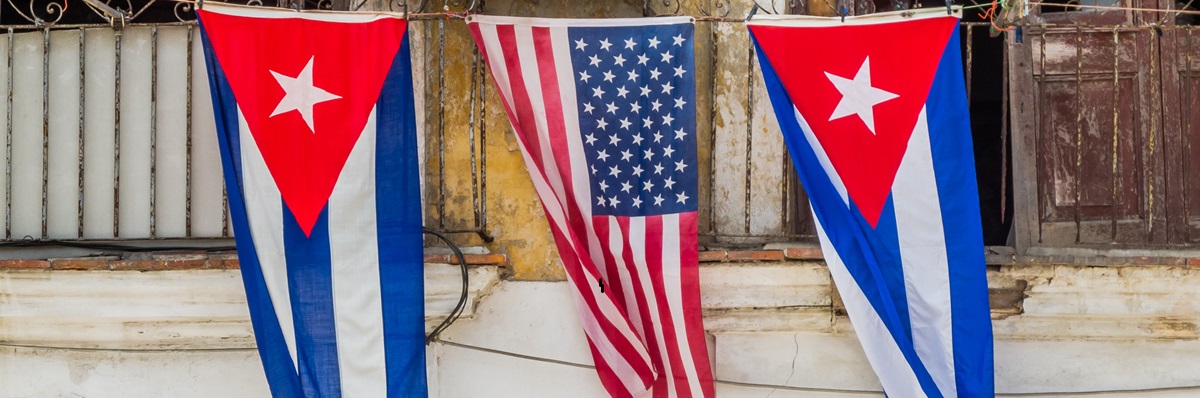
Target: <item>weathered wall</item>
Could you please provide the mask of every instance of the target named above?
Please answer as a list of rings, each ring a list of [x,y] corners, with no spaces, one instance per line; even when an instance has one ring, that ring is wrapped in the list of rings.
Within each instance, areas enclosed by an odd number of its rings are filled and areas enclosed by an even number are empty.
[[[495,240],[487,243],[474,233],[455,233],[461,243],[482,245],[512,257],[516,280],[562,280],[564,275],[540,204],[535,194],[505,112],[486,68],[479,59],[465,24],[460,20],[439,18],[414,22],[412,30],[425,47],[414,52],[414,64],[423,71],[427,168],[426,224],[446,230],[463,231],[479,227]],[[697,138],[699,151],[701,234],[723,236],[730,242],[746,241],[746,235],[779,236],[786,234],[784,196],[788,159],[766,95],[765,88],[753,57],[748,35],[742,23],[701,20],[696,23],[695,40],[698,113]],[[483,14],[541,17],[643,17],[641,1],[538,2],[505,0],[485,2]],[[721,8],[689,1],[676,11],[676,2],[652,2],[654,13],[675,13],[682,15],[727,14],[735,19],[748,13],[752,1],[719,2]],[[476,215],[484,207],[487,214]]]

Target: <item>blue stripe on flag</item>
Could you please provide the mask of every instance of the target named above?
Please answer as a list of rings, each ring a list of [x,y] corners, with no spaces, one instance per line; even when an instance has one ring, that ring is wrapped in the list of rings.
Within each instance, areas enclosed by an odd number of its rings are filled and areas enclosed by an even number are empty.
[[[755,47],[775,114],[803,185],[809,194],[809,199],[821,224],[827,226],[843,226],[866,225],[861,213],[852,203],[848,210],[817,158],[814,150],[807,141],[796,117],[794,106],[769,60],[756,42]],[[867,241],[860,228],[827,228],[825,231],[831,243],[836,247],[847,268],[883,321],[916,376],[919,383],[929,397],[941,397],[940,392],[916,353],[908,330],[903,327],[888,285],[875,258],[865,255],[871,248],[863,248]],[[894,218],[894,207],[891,213]]]
[[[328,207],[323,208],[310,234],[307,238],[298,222],[286,204],[282,204],[283,212],[283,230],[288,281],[296,333],[297,354],[301,384],[307,397],[339,397],[341,393],[334,318],[329,235]]]
[[[200,28],[206,62],[217,67],[209,67],[209,79],[222,162],[241,272],[259,354],[265,370],[270,391],[274,397],[300,397],[299,381],[284,339],[272,301],[263,278],[255,246],[252,239],[242,198],[240,136],[237,105],[228,82],[212,49],[202,24]]]
[[[377,136],[376,149],[376,202],[379,256],[389,397],[427,397],[427,384],[425,373],[423,255],[422,221],[417,150],[409,42],[406,35],[388,73],[376,109]]]
[[[873,232],[864,235],[871,250],[879,264],[893,266],[881,266],[879,270],[895,308],[898,322],[904,333],[896,337],[906,339],[903,344],[913,344],[911,322],[908,305],[907,288],[900,255],[899,236],[894,199],[890,194],[873,231],[869,223],[857,211],[852,213],[855,217],[861,230]]]
[[[964,79],[961,61],[959,32],[956,28],[947,44],[927,100],[928,118],[933,162],[942,212],[949,264],[956,383],[960,397],[994,396],[993,349],[982,232],[968,108],[963,85]]]

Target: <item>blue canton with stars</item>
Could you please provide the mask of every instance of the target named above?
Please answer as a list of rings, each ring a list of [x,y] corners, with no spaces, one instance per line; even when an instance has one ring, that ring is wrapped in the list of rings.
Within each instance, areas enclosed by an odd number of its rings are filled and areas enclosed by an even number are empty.
[[[570,28],[569,33],[582,137],[589,170],[594,215],[641,216],[697,211],[697,173],[693,28],[691,24],[650,26]]]

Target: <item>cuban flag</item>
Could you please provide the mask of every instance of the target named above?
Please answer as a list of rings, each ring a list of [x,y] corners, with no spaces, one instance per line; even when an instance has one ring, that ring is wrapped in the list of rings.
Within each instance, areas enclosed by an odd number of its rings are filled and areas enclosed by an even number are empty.
[[[198,12],[238,253],[256,339],[272,395],[276,397],[426,397],[424,339],[423,260],[416,135],[406,21],[397,15],[310,13],[260,7],[224,6],[211,2]]]
[[[958,29],[959,17],[940,12],[873,14],[860,18],[756,17],[748,23],[775,113],[811,204],[823,253],[862,346],[887,395],[894,397],[977,397],[994,395],[992,335],[988,303],[983,244]],[[903,46],[889,39],[905,37]]]

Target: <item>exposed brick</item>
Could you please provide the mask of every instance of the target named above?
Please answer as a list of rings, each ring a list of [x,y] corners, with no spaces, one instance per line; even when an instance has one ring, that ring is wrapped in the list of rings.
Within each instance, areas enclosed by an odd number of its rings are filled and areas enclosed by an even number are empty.
[[[158,260],[116,260],[109,263],[112,270],[140,271],[161,270],[165,268],[165,262]]]
[[[240,269],[240,264],[239,260],[235,259],[231,259],[229,260],[223,260],[222,263],[222,268],[225,269]]]
[[[508,260],[506,254],[490,253],[488,254],[467,254],[463,256],[468,265],[492,265],[504,267],[508,267]],[[429,263],[433,263],[458,264],[458,258],[456,255],[446,254],[430,254],[424,256],[424,262]]]
[[[1200,258],[1187,258],[1186,261],[1187,266],[1192,267],[1200,267]]]
[[[201,257],[200,259],[164,261],[164,269],[171,270],[186,270],[210,268],[210,260]]]
[[[85,258],[71,258],[51,259],[51,268],[57,270],[104,270],[111,269],[110,263],[117,259],[114,257],[89,257]]]
[[[785,260],[784,252],[776,250],[777,251],[732,251],[728,252],[728,259],[731,261],[781,261]]]
[[[236,253],[230,252],[222,252],[218,253],[213,253],[208,256],[210,260],[218,261],[233,260],[237,260],[237,256]]]
[[[0,260],[0,269],[21,269],[25,270],[46,269],[50,269],[50,262],[46,260]]]
[[[1142,256],[1138,257],[1134,257],[1130,258],[1130,264],[1137,265],[1161,265],[1165,263],[1162,258],[1158,257],[1149,257]]]
[[[725,261],[727,257],[727,251],[713,250],[715,251],[703,251],[698,253],[699,262],[716,262]]]
[[[1163,265],[1176,266],[1181,266],[1186,265],[1188,259],[1179,257],[1167,257],[1163,259]]]
[[[201,260],[205,260],[211,257],[206,252],[194,251],[184,252],[174,251],[172,252],[159,252],[153,253],[151,258],[156,260],[169,261]]]
[[[818,248],[787,248],[784,252],[785,258],[791,259],[819,260],[824,258],[822,251]]]
[[[487,265],[508,266],[508,259],[505,254],[491,253],[489,254],[471,254],[465,255],[466,261],[468,264],[475,265]]]

